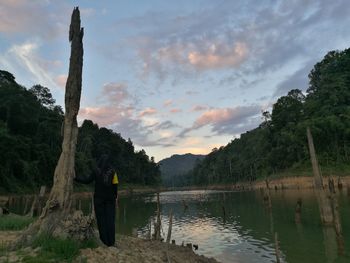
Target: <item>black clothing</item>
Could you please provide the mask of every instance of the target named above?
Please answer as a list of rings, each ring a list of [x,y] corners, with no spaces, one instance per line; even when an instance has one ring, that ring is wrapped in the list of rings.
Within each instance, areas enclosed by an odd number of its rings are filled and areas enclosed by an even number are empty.
[[[115,242],[115,219],[116,203],[116,199],[118,195],[118,183],[112,184],[113,180],[116,173],[113,169],[105,169],[104,168],[105,172],[101,172],[101,170],[96,170],[90,177],[86,178],[80,178],[76,177],[75,181],[82,183],[90,183],[95,180],[94,201],[94,207],[100,238],[103,243],[108,246],[113,246]]]
[[[101,172],[98,176],[95,177],[95,186],[94,197],[95,197],[108,200],[114,200],[117,198],[118,184],[112,184],[113,177],[115,173],[114,169],[110,169],[106,172],[102,174]]]
[[[100,239],[105,245],[109,246],[113,246],[115,242],[115,215],[116,207],[115,200],[107,199],[102,199],[98,197],[95,196],[94,199],[95,215],[96,213],[97,224],[99,232]]]
[[[85,178],[80,178],[76,176],[74,180],[80,183],[88,184],[92,182],[93,181],[95,181],[95,184],[94,197],[98,197],[104,199],[116,199],[118,195],[118,184],[112,184],[113,177],[115,173],[116,172],[112,169],[107,169],[106,173],[103,173],[98,169],[96,169],[89,177]]]

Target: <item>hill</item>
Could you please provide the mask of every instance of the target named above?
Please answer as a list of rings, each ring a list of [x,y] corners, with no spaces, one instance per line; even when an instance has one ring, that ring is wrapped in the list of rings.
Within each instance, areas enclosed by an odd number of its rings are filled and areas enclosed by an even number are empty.
[[[63,110],[59,105],[55,105],[55,101],[52,96],[49,89],[40,85],[35,85],[28,89],[17,83],[14,76],[9,72],[0,70],[0,192],[28,192],[42,185],[51,186],[55,167],[60,154],[62,141],[61,130],[63,118]],[[76,176],[88,176],[96,167],[102,154],[109,154],[112,158],[111,162],[118,171],[121,183],[128,183],[146,185],[158,184],[160,180],[160,172],[156,163],[148,156],[144,150],[135,151],[131,140],[126,140],[119,134],[109,129],[101,127],[89,120],[85,120],[79,130],[76,157]]]
[[[180,155],[177,154],[159,161],[158,164],[160,168],[162,181],[163,185],[166,186],[180,185],[184,184],[183,177],[194,168],[197,163],[204,159],[205,155],[196,155],[189,153],[188,154]]]

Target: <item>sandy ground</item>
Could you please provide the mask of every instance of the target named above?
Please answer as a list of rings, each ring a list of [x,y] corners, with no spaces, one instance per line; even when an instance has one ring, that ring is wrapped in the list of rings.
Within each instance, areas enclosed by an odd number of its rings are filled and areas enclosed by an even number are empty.
[[[126,236],[119,236],[118,234],[116,247],[99,247],[95,249],[87,249],[81,250],[81,255],[75,262],[84,262],[84,257],[89,262],[99,262],[110,263],[114,262],[123,263],[160,263],[164,262],[179,263],[214,263],[219,261],[201,256],[194,253],[191,248],[183,247],[175,245],[168,245],[163,242],[152,241]]]
[[[100,262],[107,263],[160,263],[164,262],[179,263],[218,263],[215,259],[208,258],[195,254],[190,248],[174,245],[168,245],[163,242],[153,241],[125,236],[117,235],[117,239],[116,246],[112,247],[99,246],[99,247],[92,249],[82,249],[80,255],[76,258],[75,263],[85,262],[92,263]],[[27,255],[35,256],[39,249],[25,248],[18,253],[18,251],[8,251],[2,255],[0,253],[0,262],[21,262],[21,258]],[[0,238],[3,247],[13,241],[20,232],[16,231],[0,231]]]

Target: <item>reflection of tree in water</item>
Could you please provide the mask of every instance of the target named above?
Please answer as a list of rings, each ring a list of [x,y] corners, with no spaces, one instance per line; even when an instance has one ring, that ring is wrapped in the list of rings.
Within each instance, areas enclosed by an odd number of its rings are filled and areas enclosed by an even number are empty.
[[[135,197],[126,197],[124,198],[120,198],[116,216],[116,232],[118,233],[131,235],[133,228],[138,228],[138,229],[147,227],[149,223],[149,219],[153,216],[156,210],[156,203],[150,202],[144,202],[143,198]]]

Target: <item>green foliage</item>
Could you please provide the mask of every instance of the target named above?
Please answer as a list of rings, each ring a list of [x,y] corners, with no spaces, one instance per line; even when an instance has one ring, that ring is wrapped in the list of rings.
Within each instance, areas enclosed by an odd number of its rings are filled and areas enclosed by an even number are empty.
[[[311,128],[318,157],[324,175],[344,174],[349,169],[350,139],[350,48],[343,51],[332,51],[327,54],[322,61],[316,64],[309,75],[310,81],[306,96],[298,89],[291,90],[287,95],[279,98],[273,106],[272,113],[263,112],[263,123],[257,128],[242,135],[225,146],[212,152],[187,175],[187,183],[195,184],[230,183],[240,181],[251,181],[268,176],[280,175],[298,172],[299,175],[304,171],[309,169],[310,165],[306,135],[306,126]]]
[[[126,141],[122,138],[120,134],[114,132],[104,127],[100,128],[90,120],[85,120],[79,129],[77,151],[76,166],[77,164],[76,172],[77,176],[83,177],[90,174],[98,164],[100,158],[103,154],[107,154],[113,157],[111,161],[113,166],[117,170],[120,182],[144,185],[157,185],[160,181],[160,171],[158,166],[154,161],[154,159],[149,157],[144,150],[135,153],[134,147],[130,139]]]
[[[0,71],[0,192],[20,192],[33,190],[41,185],[52,185],[54,171],[61,151],[62,139],[61,130],[64,117],[62,107],[54,105],[55,101],[52,97],[49,89],[38,84],[28,90],[16,83],[12,74],[5,71]],[[136,152],[130,139],[126,141],[119,134],[95,124],[91,121],[85,120],[79,130],[76,160],[76,174],[82,176],[91,174],[102,154],[110,154],[114,165],[119,173],[121,183],[125,182],[146,185],[153,185],[160,183],[160,172],[158,166],[154,163],[153,159],[148,157],[145,151]]]
[[[38,262],[72,262],[79,253],[79,249],[90,248],[96,248],[98,243],[94,240],[88,240],[81,243],[73,240],[67,239],[54,238],[47,234],[42,234],[35,239],[33,243],[33,247],[40,247],[41,249],[38,255],[34,257],[30,256],[25,256],[22,261],[23,262],[31,263]]]
[[[25,228],[34,221],[34,219],[30,217],[21,216],[13,215],[5,215],[0,217],[0,231],[11,230],[21,230]]]
[[[185,155],[174,155],[169,158],[164,159],[159,162],[160,169],[162,178],[162,184],[167,187],[172,186],[183,186],[188,184],[187,179],[187,173],[192,170],[197,163],[204,158],[204,155],[183,154]]]

